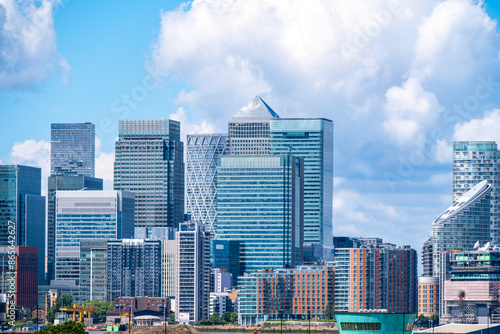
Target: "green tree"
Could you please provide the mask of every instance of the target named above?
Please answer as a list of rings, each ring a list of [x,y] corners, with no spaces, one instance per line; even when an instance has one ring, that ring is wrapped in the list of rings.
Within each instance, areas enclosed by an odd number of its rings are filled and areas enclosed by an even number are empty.
[[[173,312],[171,312],[170,315],[171,322],[174,323],[175,321],[175,313]]]
[[[225,321],[221,319],[217,313],[215,313],[210,316],[209,320],[212,324],[213,325],[217,325],[224,324],[225,322]]]
[[[60,311],[60,308],[72,305],[73,299],[71,295],[65,294],[60,294],[62,295],[58,296],[55,302],[54,306],[50,307],[48,311],[47,310],[46,318],[48,322],[52,323],[54,322],[55,314]]]
[[[415,325],[419,327],[425,326],[425,327],[429,325],[429,318],[423,315],[419,315],[416,319],[415,321]]]
[[[54,326],[48,326],[41,330],[35,332],[35,333],[46,334],[85,334],[85,330],[83,324],[76,322],[72,321],[68,321],[63,324]]]
[[[115,310],[114,309],[114,302],[100,301],[94,300],[90,300],[84,303],[88,306],[92,306],[98,309],[98,310],[91,314],[91,317],[100,319],[98,320],[103,322],[106,318],[106,312]]]
[[[230,315],[230,322],[234,323],[236,320],[237,322],[238,316],[236,312],[232,312]]]
[[[334,320],[335,308],[331,303],[327,303],[323,312],[324,318],[327,320]]]
[[[231,312],[227,311],[229,312],[225,312],[222,316],[221,319],[227,322],[228,322],[232,321],[230,320]]]

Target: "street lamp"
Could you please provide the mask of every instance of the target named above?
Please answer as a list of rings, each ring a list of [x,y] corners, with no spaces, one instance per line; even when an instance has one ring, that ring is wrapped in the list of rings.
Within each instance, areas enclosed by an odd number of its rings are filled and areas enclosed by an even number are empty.
[[[166,314],[166,305],[165,301],[163,306],[164,310],[164,329],[165,329],[164,333],[166,334],[167,332]]]

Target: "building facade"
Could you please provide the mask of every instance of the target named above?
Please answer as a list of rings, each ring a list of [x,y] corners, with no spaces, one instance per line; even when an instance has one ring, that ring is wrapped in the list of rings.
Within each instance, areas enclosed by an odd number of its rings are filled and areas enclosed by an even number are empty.
[[[187,135],[186,154],[186,212],[191,216],[191,220],[203,223],[208,227],[208,231],[213,234],[212,238],[215,238],[217,222],[217,159],[226,153],[227,141],[228,138],[226,134],[196,134],[192,135]]]
[[[102,240],[133,237],[134,229],[134,194],[124,191],[106,190],[108,191],[56,191],[56,207],[55,261],[55,279],[70,280],[75,280],[78,286],[80,282],[80,242],[85,239]]]
[[[457,201],[461,197],[478,183],[482,181],[486,180],[491,187],[490,198],[491,240],[495,245],[500,244],[500,212],[498,208],[500,204],[500,181],[498,165],[500,157],[500,153],[496,143],[492,141],[456,141],[453,147],[453,201]]]
[[[171,310],[170,303],[170,299],[167,297],[119,297],[114,300],[115,304],[115,310],[128,310],[131,308],[134,310],[152,310],[158,312],[163,312],[163,307],[166,306],[167,308],[167,314]]]
[[[435,314],[439,314],[439,278],[430,276],[423,276],[418,278],[418,315],[431,316]]]
[[[391,312],[417,312],[417,258],[416,251],[408,246],[398,247],[376,247],[349,248],[335,250],[335,274],[336,278],[335,287],[335,306],[337,312],[357,312],[363,309],[385,309]]]
[[[13,240],[15,246],[28,246],[37,248],[38,266],[38,281],[42,283],[45,279],[45,242],[46,238],[45,227],[45,197],[41,195],[41,169],[39,168],[17,165],[0,165],[0,245],[11,245]]]
[[[95,126],[91,123],[65,123],[63,124],[51,124],[51,176],[72,174],[83,175],[91,177],[95,177]]]
[[[240,241],[240,261],[243,272],[252,272],[258,270],[288,266],[292,267],[302,262],[303,229],[303,165],[301,159],[291,156],[275,156],[269,155],[255,156],[221,156],[218,171],[218,229],[217,238],[221,240],[233,240]]]
[[[330,265],[322,266],[301,266],[291,269],[264,270],[248,274],[240,278],[240,285],[238,321],[242,325],[251,325],[260,324],[267,320],[293,319],[320,318],[324,317],[324,311],[328,304],[332,307],[335,303],[335,269]]]
[[[209,317],[209,305],[210,265],[210,233],[205,230],[205,226],[200,223],[181,223],[176,236],[177,248],[177,287],[175,296],[176,306],[175,315],[177,321],[195,322]]]
[[[103,180],[98,178],[83,175],[69,174],[67,175],[63,175],[49,176],[48,181],[47,206],[47,271],[46,284],[49,284],[51,280],[55,277],[55,197],[56,191],[70,190],[74,191],[79,190],[96,190],[98,191],[103,190]]]
[[[332,247],[333,232],[332,228],[333,170],[333,121],[326,119],[298,118],[294,119],[282,118],[270,119],[270,153],[276,155],[285,155],[289,153],[303,160],[304,170],[304,243],[313,244],[321,244],[325,247]]]
[[[228,150],[229,154],[250,155],[270,154],[270,120],[274,118],[279,118],[279,115],[273,110],[258,96],[256,96],[236,114],[232,118],[228,125]]]
[[[38,267],[37,248],[25,246],[14,246],[14,250],[9,246],[0,246],[0,293],[14,296],[14,305],[32,308],[37,305],[38,297]],[[14,255],[14,262],[12,264],[10,256]]]
[[[162,288],[161,296],[166,297],[175,298],[177,287],[177,244],[175,239],[173,240],[166,240],[162,241],[162,259],[161,264],[162,268],[161,275],[161,290]]]
[[[172,120],[119,120],[119,136],[115,144],[114,183],[114,190],[125,190],[134,192],[136,196],[135,207],[135,227],[178,227],[178,224],[184,220],[184,177],[183,144],[180,140],[180,123]]]
[[[161,241],[157,240],[131,239],[125,239],[121,240],[110,240],[107,244],[107,301],[113,301],[119,297],[160,297],[161,291],[161,283],[160,279],[161,267]]]
[[[106,285],[107,281],[107,240],[101,239],[80,239],[80,276],[81,298],[84,300],[90,300],[107,301],[106,293],[107,291]]]
[[[481,181],[459,198],[433,222],[433,234],[432,238],[433,242],[433,276],[439,277],[440,271],[440,253],[453,250],[472,250],[477,241],[483,244],[490,241],[490,201],[491,185],[486,181]]]
[[[218,239],[216,240],[211,240],[210,260],[210,264],[211,268],[215,268],[224,270],[232,274],[232,285],[236,286],[237,281],[237,277],[243,275],[240,260],[240,241],[234,240],[222,240]]]

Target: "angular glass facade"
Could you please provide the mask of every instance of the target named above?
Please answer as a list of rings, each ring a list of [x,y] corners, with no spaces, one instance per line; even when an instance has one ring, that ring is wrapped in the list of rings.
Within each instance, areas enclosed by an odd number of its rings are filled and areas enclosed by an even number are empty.
[[[79,284],[80,276],[80,241],[86,239],[103,240],[121,238],[132,238],[134,231],[133,220],[134,194],[127,192],[122,192],[110,190],[106,191],[56,191],[56,220],[55,243],[55,279],[74,280]]]
[[[487,180],[491,187],[490,197],[491,205],[490,209],[491,229],[491,240],[495,245],[500,244],[500,213],[499,209],[500,199],[500,182],[499,171],[500,154],[497,145],[494,141],[458,141],[454,142],[453,155],[453,201],[455,201],[468,191],[480,181]]]
[[[81,175],[61,175],[57,176],[49,176],[48,180],[47,229],[47,271],[46,284],[50,284],[50,280],[54,279],[55,261],[55,193],[59,190],[103,190],[103,181],[102,179]]]
[[[51,124],[51,175],[63,175],[74,174],[83,175],[91,177],[95,177],[95,126],[91,123],[77,123],[71,124],[68,123],[64,124]]]
[[[127,190],[135,193],[135,227],[178,227],[178,224],[184,220],[184,177],[183,144],[180,140],[180,123],[172,120],[119,120],[119,137],[115,144],[114,183],[114,190]]]
[[[275,156],[269,155],[253,156],[221,156],[218,171],[218,225],[217,239],[224,240],[235,240],[240,241],[240,261],[243,272],[252,272],[256,270],[294,266],[301,263],[302,259],[303,229],[303,169],[302,160],[293,156]]]
[[[186,212],[189,214],[192,221],[203,223],[207,226],[207,230],[213,234],[212,238],[216,236],[217,216],[217,162],[220,155],[226,154],[227,135],[223,134],[201,134],[197,135],[188,135],[186,149],[187,154],[186,171]]]
[[[38,257],[38,279],[41,284],[45,279],[45,242],[46,238],[45,227],[45,197],[41,195],[41,168],[18,165],[0,165],[0,245],[8,245],[9,238],[8,221],[15,222],[15,227],[16,245],[23,246],[30,246],[36,248]]]
[[[433,222],[432,248],[433,254],[433,277],[440,277],[440,254],[446,251],[457,250],[461,251],[472,250],[477,241],[484,244],[490,241],[490,201],[491,185],[486,181],[482,181],[474,186],[469,191],[459,198]]]
[[[227,272],[232,274],[232,285],[235,286],[237,285],[237,277],[241,276],[243,273],[241,269],[240,258],[240,241],[232,240],[211,240],[210,263],[211,268],[225,269]]]
[[[80,242],[80,277],[81,297],[84,301],[93,300],[106,301],[107,263],[107,240],[83,239]]]
[[[304,243],[313,243],[331,246],[333,234],[332,227],[333,172],[333,121],[326,119],[314,119],[310,118],[298,119],[281,119],[270,119],[270,154],[283,155],[288,153],[290,148],[292,154],[303,159],[304,169]]]

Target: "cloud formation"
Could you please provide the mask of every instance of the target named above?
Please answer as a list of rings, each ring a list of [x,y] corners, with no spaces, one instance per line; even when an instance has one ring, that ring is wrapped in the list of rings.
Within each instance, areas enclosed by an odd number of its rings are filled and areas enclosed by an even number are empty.
[[[0,0],[0,91],[18,89],[23,89],[46,79],[49,74],[57,68],[62,71],[64,82],[70,69],[69,63],[57,52],[57,44],[53,21],[53,9],[57,1],[44,0],[40,1],[29,0],[25,1],[5,0]]]

